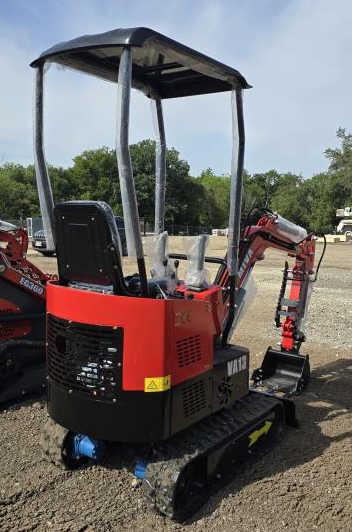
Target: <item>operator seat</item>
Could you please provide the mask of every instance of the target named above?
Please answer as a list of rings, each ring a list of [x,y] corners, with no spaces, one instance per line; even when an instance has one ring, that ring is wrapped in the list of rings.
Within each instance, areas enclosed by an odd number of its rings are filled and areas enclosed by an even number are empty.
[[[106,293],[123,294],[126,290],[123,277],[121,262],[121,243],[112,208],[107,203],[100,201],[68,201],[56,205],[54,211],[55,222],[56,244],[59,278],[59,283],[75,288],[97,291]]]

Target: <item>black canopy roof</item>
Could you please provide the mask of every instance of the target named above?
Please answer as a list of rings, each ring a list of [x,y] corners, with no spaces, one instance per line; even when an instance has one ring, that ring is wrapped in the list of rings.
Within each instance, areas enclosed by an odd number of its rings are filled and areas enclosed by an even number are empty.
[[[251,88],[244,77],[236,70],[173,40],[151,29],[140,27],[139,28],[117,29],[100,34],[83,36],[55,45],[44,52],[30,65],[35,68],[46,61],[52,61],[71,68],[97,76],[103,79],[117,82],[118,68],[122,47],[127,46],[133,47],[133,60],[132,83],[134,87],[141,90],[151,97],[169,98],[228,91],[234,88]]]

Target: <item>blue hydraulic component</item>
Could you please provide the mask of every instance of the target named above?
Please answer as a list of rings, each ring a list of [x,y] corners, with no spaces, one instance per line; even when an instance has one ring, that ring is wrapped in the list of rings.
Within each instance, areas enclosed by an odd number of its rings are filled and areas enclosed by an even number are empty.
[[[105,452],[105,444],[101,441],[93,439],[86,435],[82,434],[77,434],[73,437],[72,454],[72,458],[78,459],[82,457],[86,457],[95,460],[100,460]]]
[[[134,474],[137,478],[142,480],[143,479],[145,478],[146,468],[147,468],[147,464],[146,462],[142,460],[138,460],[136,463],[135,467]]]

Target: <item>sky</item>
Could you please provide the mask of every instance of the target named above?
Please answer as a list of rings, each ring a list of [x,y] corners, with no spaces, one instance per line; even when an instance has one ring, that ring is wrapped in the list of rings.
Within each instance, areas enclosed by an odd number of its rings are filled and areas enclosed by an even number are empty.
[[[32,125],[33,70],[28,66],[40,53],[54,44],[85,34],[104,32],[119,27],[147,26],[238,69],[254,87],[244,93],[246,132],[245,168],[252,173],[266,171],[274,167],[281,172],[291,171],[308,177],[328,168],[324,150],[337,144],[336,131],[339,126],[352,130],[352,1],[347,0],[169,0],[0,0],[0,164],[10,161],[26,164],[33,163]],[[67,166],[72,165],[72,158],[86,149],[94,149],[104,145],[113,146],[115,141],[115,122],[116,86],[82,74],[51,67],[46,74],[45,97],[45,142],[47,161],[53,164]],[[231,121],[230,94],[224,93],[165,101],[164,109],[167,144],[177,149],[190,164],[192,176],[211,166],[218,174],[229,173],[231,161]],[[130,132],[130,143],[154,136],[149,100],[133,90]]]

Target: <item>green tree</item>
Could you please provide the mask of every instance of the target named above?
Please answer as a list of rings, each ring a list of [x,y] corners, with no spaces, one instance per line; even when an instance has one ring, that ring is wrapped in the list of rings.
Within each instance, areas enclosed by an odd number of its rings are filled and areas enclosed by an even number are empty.
[[[347,133],[345,129],[339,128],[337,132],[337,138],[339,139],[341,146],[334,149],[330,148],[325,151],[326,156],[330,162],[328,173],[330,177],[330,192],[331,198],[334,208],[340,208],[352,205],[352,134]]]
[[[272,169],[264,173],[256,173],[252,175],[247,174],[244,179],[245,187],[245,193],[251,198],[253,203],[258,207],[270,207],[272,198],[277,188],[280,177],[280,174],[276,170]]]
[[[119,207],[121,202],[119,193],[118,180],[117,164],[114,150],[107,147],[103,147],[95,150],[87,150],[73,159],[73,165],[68,171],[69,176],[68,180],[72,182],[74,190],[77,194],[76,199],[97,200],[107,201],[115,211],[119,212]]]
[[[304,206],[305,204],[306,213],[304,226],[312,231],[320,233],[326,233],[331,232],[336,224],[335,212],[335,208],[330,196],[331,190],[331,176],[327,173],[320,173],[305,181],[302,188]]]
[[[35,184],[35,180],[33,167],[26,167],[12,163],[8,163],[0,167],[0,218],[9,219],[18,219],[30,216],[38,211],[39,207],[38,199]]]
[[[33,210],[33,198],[28,193],[28,187],[22,183],[15,183],[12,179],[5,175],[0,175],[0,218],[5,219],[22,219],[32,214]]]
[[[98,149],[86,151],[74,158],[74,164],[69,171],[80,199],[103,200],[109,203],[116,213],[122,213],[118,173],[115,151],[106,147]],[[187,162],[181,159],[176,149],[172,148],[167,150],[166,162],[167,170],[166,201],[166,220],[175,224],[184,224],[197,225],[201,223],[205,192],[201,185],[189,175],[189,166]],[[140,215],[146,220],[152,222],[154,218],[155,161],[155,142],[148,139],[130,146],[130,150]]]
[[[347,133],[345,128],[340,127],[337,131],[336,135],[341,144],[341,148],[330,148],[326,149],[324,153],[327,159],[330,161],[329,170],[331,172],[344,170],[346,173],[350,173],[352,169],[352,134]]]
[[[39,215],[40,211],[36,183],[34,165],[24,166],[12,163],[8,163],[0,167],[0,189],[2,193],[1,211],[0,216],[4,218],[20,218]],[[58,168],[50,165],[48,169],[51,180],[55,201],[62,201],[74,198],[76,195],[77,189],[72,179],[72,175],[69,169]]]
[[[204,187],[206,195],[203,216],[206,216],[206,225],[219,228],[227,226],[228,222],[229,205],[230,197],[230,176],[217,176],[210,167],[202,172],[198,182]]]
[[[308,205],[309,210],[308,219],[308,224],[313,230],[321,232],[328,232],[333,230],[336,226],[336,209],[348,206],[352,206],[352,135],[346,132],[346,129],[340,128],[337,131],[337,136],[340,146],[336,148],[327,148],[324,153],[329,162],[329,167],[327,172],[316,175],[309,179],[305,185],[307,191],[306,198],[309,198]]]
[[[253,207],[269,207],[291,220],[315,231],[332,231],[336,225],[335,210],[339,208],[352,205],[352,135],[342,128],[337,130],[338,147],[324,150],[329,163],[328,170],[308,179],[289,173],[281,174],[275,170],[251,175],[245,171],[243,178],[243,212],[244,218]],[[178,225],[204,225],[223,228],[228,222],[230,191],[230,176],[218,176],[211,168],[205,169],[197,179],[190,176],[188,163],[181,158],[177,150],[170,148],[167,153],[166,222]],[[94,150],[88,150],[75,157],[70,168],[48,166],[52,183],[55,202],[75,199],[106,200],[118,215],[122,212],[118,173],[115,151],[107,147]],[[0,167],[0,218],[15,219],[38,215],[40,211],[33,164],[26,166],[8,162]],[[154,217],[155,157],[155,142],[147,139],[130,146],[140,215],[152,223]]]
[[[306,208],[303,195],[303,185],[304,181],[302,177],[289,173],[284,174],[280,174],[276,182],[275,191],[272,196],[270,202],[270,208],[275,211],[279,212],[282,216],[298,224],[305,225],[306,216]]]

